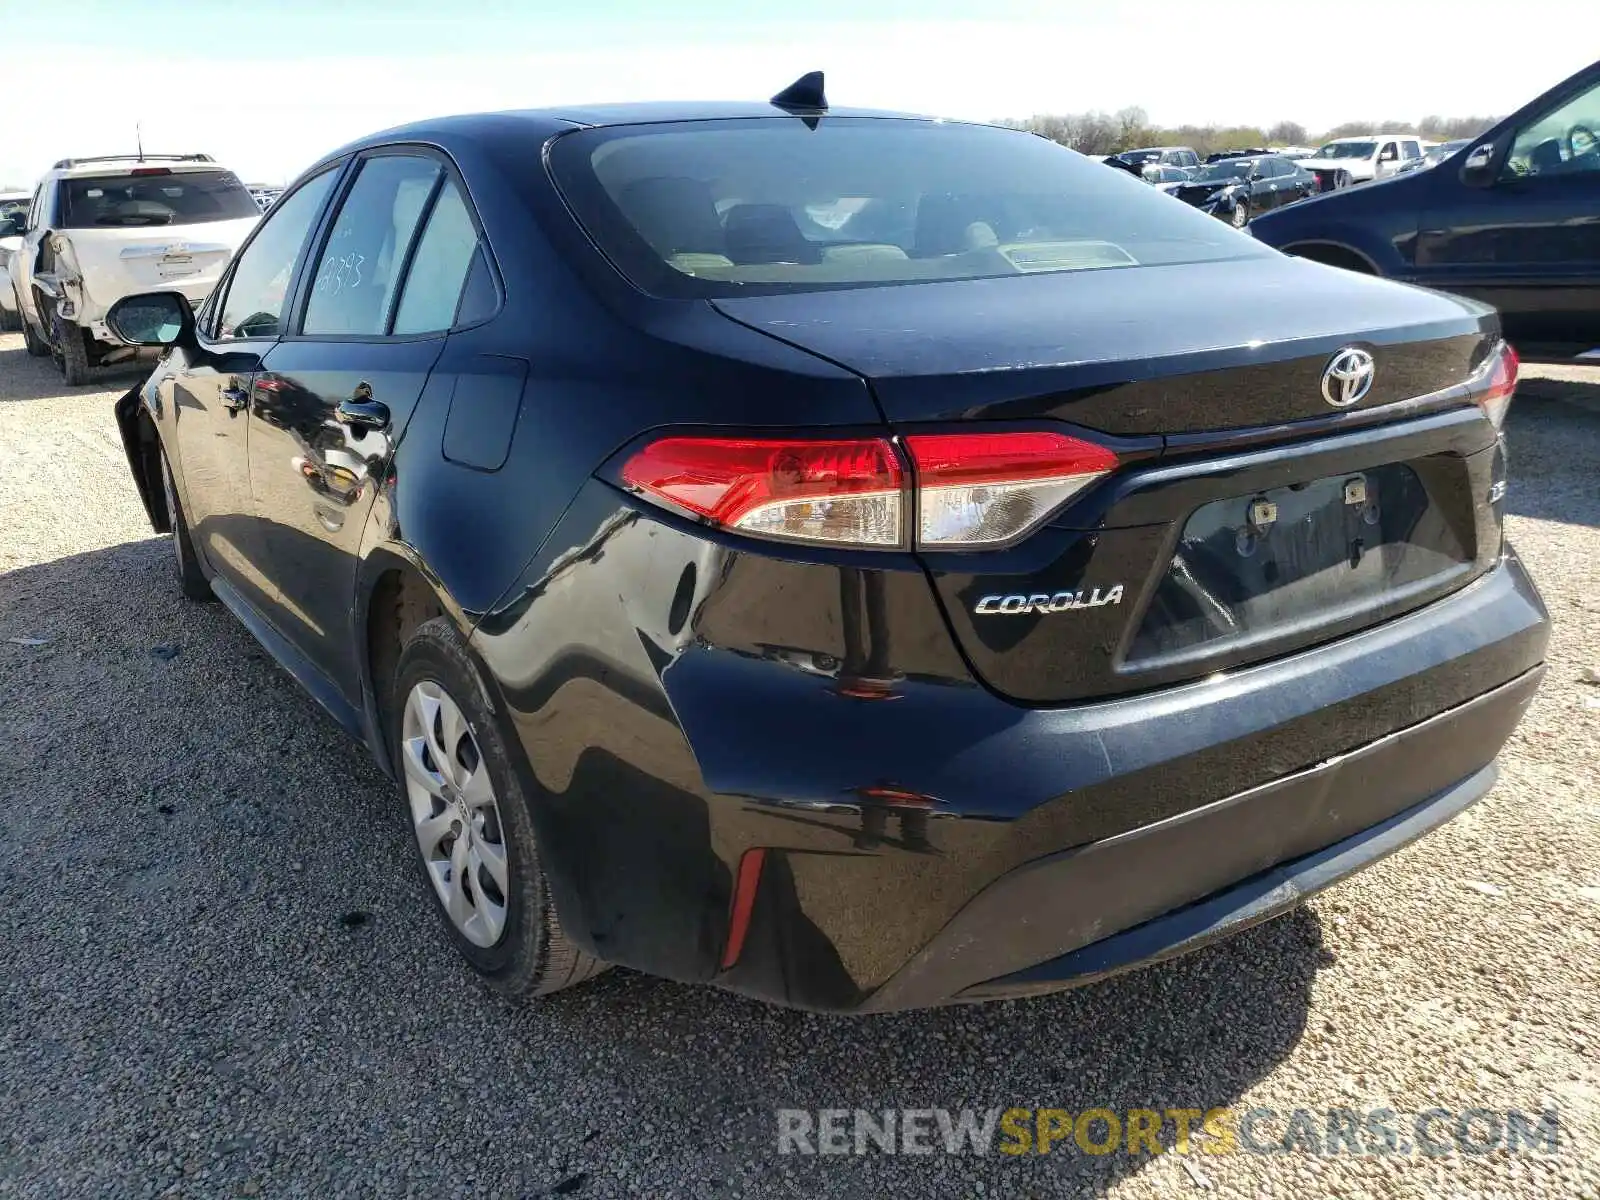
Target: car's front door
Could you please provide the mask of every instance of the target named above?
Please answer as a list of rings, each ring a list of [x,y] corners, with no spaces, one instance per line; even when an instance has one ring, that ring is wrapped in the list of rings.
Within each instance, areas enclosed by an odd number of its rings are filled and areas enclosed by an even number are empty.
[[[1252,170],[1252,176],[1259,176],[1252,184],[1252,206],[1257,213],[1267,212],[1279,206],[1282,202],[1281,192],[1285,184],[1280,165],[1277,160],[1268,158],[1255,161]]]
[[[298,327],[270,350],[256,385],[249,438],[250,482],[262,540],[263,565],[279,598],[279,629],[351,701],[360,695],[351,623],[362,534],[375,490],[443,347],[478,238],[459,188],[441,160],[421,152],[384,150],[360,159],[310,270]]]
[[[1394,141],[1386,141],[1381,144],[1376,156],[1373,179],[1387,178],[1398,170],[1400,159],[1399,144]]]
[[[1441,166],[1426,173],[1431,186],[1418,237],[1415,278],[1419,282],[1473,296],[1497,306],[1512,342],[1600,345],[1600,71],[1577,79],[1576,87],[1474,146],[1459,168]]]
[[[173,444],[167,446],[193,539],[212,570],[243,593],[245,599],[264,609],[273,599],[259,568],[248,474],[246,412],[252,385],[264,357],[277,339],[294,271],[339,171],[330,169],[304,183],[263,221],[233,263],[222,292],[207,306],[193,347],[176,350],[163,366],[157,392],[163,405],[170,406]]]

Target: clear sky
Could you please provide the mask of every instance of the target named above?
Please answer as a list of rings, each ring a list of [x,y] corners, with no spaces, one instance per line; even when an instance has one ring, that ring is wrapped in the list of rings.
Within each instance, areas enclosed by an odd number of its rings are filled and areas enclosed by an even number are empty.
[[[1345,120],[1509,112],[1600,55],[1573,0],[1469,0],[1424,4],[1379,0],[1289,0],[1240,7],[1183,0],[1085,3],[1080,0],[787,0],[572,0],[264,0],[0,0],[0,93],[9,99],[0,132],[0,184],[28,184],[59,156],[132,151],[137,121],[150,151],[208,151],[251,180],[286,181],[323,152],[368,132],[430,115],[603,100],[764,98],[806,70],[822,67],[834,102],[980,119],[1140,104],[1157,124],[1302,122],[1314,132]]]

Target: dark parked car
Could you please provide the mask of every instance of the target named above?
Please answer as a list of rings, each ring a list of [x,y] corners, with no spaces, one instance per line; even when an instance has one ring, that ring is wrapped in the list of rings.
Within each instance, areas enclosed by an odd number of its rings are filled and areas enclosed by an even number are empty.
[[[1431,169],[1408,172],[1372,185],[1320,197],[1255,223],[1258,239],[1294,254],[1354,270],[1444,289],[1487,301],[1499,309],[1505,332],[1525,355],[1559,359],[1600,349],[1600,73],[1600,62],[1565,81]]]
[[[219,597],[395,779],[430,897],[460,954],[507,994],[550,992],[614,963],[819,1010],[882,1010],[1056,990],[1186,950],[1273,915],[1454,816],[1489,790],[1497,756],[1541,678],[1548,618],[1503,531],[1501,423],[1516,373],[1488,308],[1283,256],[1062,147],[1020,131],[829,109],[814,78],[763,104],[593,107],[438,119],[371,137],[321,160],[273,205],[197,316],[171,291],[123,299],[110,319],[127,341],[169,347],[153,376],[116,406],[134,478],[189,598]]]
[[[1115,157],[1132,166],[1139,167],[1154,163],[1190,168],[1201,165],[1201,161],[1196,151],[1186,146],[1167,146],[1131,149],[1118,153]]]
[[[1255,157],[1271,155],[1272,151],[1268,148],[1260,147],[1255,147],[1213,152],[1206,156],[1205,160],[1207,164],[1244,157]]]
[[[1317,189],[1315,176],[1290,161],[1272,156],[1214,161],[1196,170],[1188,181],[1169,190],[1180,199],[1239,228],[1245,227],[1253,216],[1314,194]]]

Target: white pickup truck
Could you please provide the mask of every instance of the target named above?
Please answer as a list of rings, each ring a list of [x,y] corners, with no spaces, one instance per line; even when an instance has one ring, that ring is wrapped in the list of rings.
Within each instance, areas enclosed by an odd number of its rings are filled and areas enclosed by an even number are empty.
[[[1322,146],[1311,156],[1293,160],[1301,167],[1314,173],[1318,177],[1319,191],[1328,191],[1389,176],[1400,170],[1405,163],[1422,157],[1424,151],[1421,139],[1415,134],[1374,133],[1335,139]]]
[[[137,353],[111,336],[103,321],[109,305],[128,294],[168,289],[182,292],[197,307],[215,286],[226,265],[260,217],[255,200],[237,177],[204,154],[65,159],[42,177],[22,229],[0,227],[0,235],[21,233],[22,243],[10,253],[7,273],[30,355],[54,357],[70,385],[87,382],[93,368]]]

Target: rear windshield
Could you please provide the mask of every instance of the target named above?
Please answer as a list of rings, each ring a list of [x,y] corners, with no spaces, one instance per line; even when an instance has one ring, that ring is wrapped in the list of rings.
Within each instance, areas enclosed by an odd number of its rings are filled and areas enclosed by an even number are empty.
[[[556,139],[549,158],[558,184],[599,248],[639,287],[662,296],[717,296],[1209,261],[1269,254],[1263,246],[1130,177],[1024,131],[927,121],[826,116],[815,124],[783,117],[619,127],[579,131]]]
[[[122,174],[64,179],[61,227],[74,228],[183,225],[259,216],[260,210],[246,188],[232,173],[224,171],[188,171],[165,174]]]

